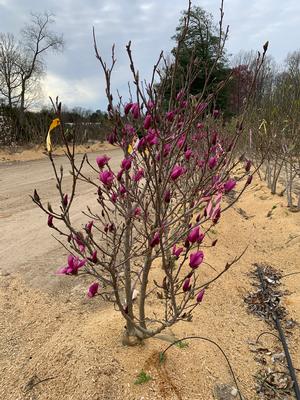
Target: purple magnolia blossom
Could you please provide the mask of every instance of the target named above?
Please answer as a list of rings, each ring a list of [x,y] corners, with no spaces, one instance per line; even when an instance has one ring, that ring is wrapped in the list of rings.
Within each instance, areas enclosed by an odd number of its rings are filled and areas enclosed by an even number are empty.
[[[190,149],[189,149],[185,151],[184,155],[186,160],[189,161],[193,154],[192,150]]]
[[[251,160],[247,160],[245,164],[245,171],[248,172],[250,171],[252,163]]]
[[[164,200],[166,203],[170,203],[171,199],[171,192],[170,190],[166,190],[166,192],[164,194]]]
[[[219,221],[221,214],[221,210],[219,204],[214,210],[211,217],[213,223],[215,224]]]
[[[78,234],[79,235],[74,235],[73,238],[77,245],[80,251],[80,252],[84,252],[85,250],[85,245],[80,235]]]
[[[130,158],[126,158],[122,160],[121,164],[121,168],[128,171],[129,169],[130,171],[132,161],[131,160]]]
[[[97,164],[100,169],[101,169],[106,165],[107,165],[109,160],[111,160],[109,159],[111,158],[106,155],[101,155],[103,156],[98,156],[96,159]]]
[[[63,202],[62,203],[65,208],[67,207],[68,203],[68,194],[65,194],[63,197]]]
[[[125,195],[127,191],[124,185],[120,185],[119,192],[121,196]]]
[[[144,170],[142,169],[138,169],[140,170],[136,171],[132,177],[133,181],[137,182],[144,177]]]
[[[164,145],[163,150],[163,157],[167,157],[170,152],[171,148],[171,144],[168,143]]]
[[[206,289],[202,289],[198,294],[196,298],[196,302],[198,303],[202,302],[204,296],[205,290]]]
[[[198,268],[201,263],[202,263],[204,258],[204,254],[203,251],[199,250],[194,253],[191,253],[190,256],[190,264],[189,262],[190,267],[194,269]]]
[[[148,103],[147,104],[149,109],[151,110],[155,108],[155,104],[152,100],[148,100]]]
[[[152,248],[159,244],[160,240],[160,236],[159,232],[156,232],[150,242],[150,245]]]
[[[78,274],[78,270],[86,264],[86,260],[84,259],[80,259],[70,254],[68,257],[67,265],[61,268],[57,271],[57,274],[64,275],[76,275]]]
[[[87,233],[91,233],[91,232],[93,225],[94,221],[90,221],[85,225],[85,229]]]
[[[115,204],[116,202],[118,197],[117,193],[113,192],[110,198],[110,200],[113,201],[111,202]]]
[[[217,158],[215,157],[211,157],[208,162],[209,168],[212,169],[217,165]]]
[[[227,193],[231,191],[236,185],[236,181],[233,179],[229,179],[226,183],[225,181],[224,187],[225,193]]]
[[[174,120],[175,116],[175,112],[174,111],[170,111],[166,113],[166,119],[170,122],[172,122]]]
[[[249,175],[247,179],[246,184],[247,185],[251,184],[253,176],[254,175]]]
[[[97,250],[93,251],[93,252],[91,257],[87,257],[87,259],[95,264],[97,263],[98,259],[97,254]]]
[[[154,145],[158,143],[157,131],[155,129],[151,129],[151,127],[148,131],[148,132],[145,138],[148,144],[150,145]]]
[[[172,255],[173,255],[178,259],[183,250],[183,248],[177,248],[175,244],[172,249]]]
[[[131,109],[133,104],[131,103],[127,103],[124,108],[124,111],[126,115],[128,114]]]
[[[184,145],[186,139],[185,135],[182,135],[179,139],[177,143],[177,147],[180,148]]]
[[[220,111],[216,109],[214,109],[212,113],[213,117],[216,118],[220,115]]]
[[[99,178],[103,185],[109,188],[111,187],[114,180],[114,176],[112,172],[107,170],[105,171],[104,171],[99,174]]]
[[[89,288],[87,294],[87,296],[91,298],[95,296],[96,295],[99,288],[99,284],[98,282],[94,282]]]
[[[54,226],[53,223],[53,216],[52,215],[48,215],[48,218],[47,223],[49,227],[53,227]]]
[[[150,128],[152,120],[151,114],[150,116],[149,114],[145,117],[144,122],[144,124],[143,125],[146,130]]]
[[[189,278],[185,279],[185,280],[182,287],[183,291],[186,292],[190,290],[191,289],[190,278]]]
[[[119,182],[122,180],[123,172],[124,174],[124,169],[121,168],[118,172],[116,177]]]
[[[174,181],[179,178],[179,177],[185,173],[185,169],[181,166],[179,165],[175,165],[172,170],[170,176],[173,181]]]
[[[139,141],[138,139],[137,146],[137,150],[142,151],[145,149],[146,145],[147,142],[145,137],[141,138]]]
[[[202,242],[204,237],[204,233],[200,231],[200,230],[199,226],[197,226],[191,230],[188,235],[188,238],[189,242],[193,243],[197,242],[200,243]]]
[[[140,207],[136,207],[134,211],[134,215],[135,217],[139,217],[141,215],[142,211]]]
[[[117,137],[115,133],[113,132],[111,133],[107,136],[107,138],[108,142],[112,145],[115,144],[116,140],[117,142]]]
[[[215,146],[217,142],[218,136],[217,132],[214,132],[212,138],[212,145]]]
[[[138,119],[140,116],[140,111],[139,104],[137,103],[133,103],[130,109],[131,112],[134,118],[134,119]]]

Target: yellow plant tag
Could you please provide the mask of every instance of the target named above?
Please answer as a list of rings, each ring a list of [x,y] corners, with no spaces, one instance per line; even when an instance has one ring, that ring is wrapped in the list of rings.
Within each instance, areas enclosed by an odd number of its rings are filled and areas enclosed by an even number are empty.
[[[51,134],[52,130],[53,130],[58,126],[60,125],[60,121],[59,118],[55,118],[51,123],[49,128],[46,140],[46,143],[47,151],[50,152],[52,151]]]

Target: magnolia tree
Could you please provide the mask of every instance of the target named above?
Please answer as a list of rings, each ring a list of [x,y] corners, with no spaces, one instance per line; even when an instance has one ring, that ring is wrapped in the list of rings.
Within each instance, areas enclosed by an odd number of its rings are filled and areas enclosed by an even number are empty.
[[[151,83],[142,85],[132,59],[130,42],[127,49],[136,92],[125,105],[120,97],[115,105],[110,89],[112,71],[115,64],[114,50],[112,50],[112,64],[108,67],[100,55],[95,41],[96,55],[104,71],[107,86],[108,110],[113,127],[107,141],[121,149],[123,157],[118,170],[111,168],[111,157],[99,154],[95,164],[90,163],[85,154],[79,165],[75,162],[74,147],[66,141],[60,106],[57,101],[55,107],[60,133],[65,142],[66,155],[70,163],[73,184],[70,193],[63,193],[63,172],[57,168],[49,146],[49,157],[53,167],[59,198],[57,206],[45,205],[35,190],[33,200],[48,216],[48,226],[66,238],[66,245],[70,252],[66,264],[58,270],[58,274],[80,276],[87,273],[92,278],[88,293],[89,298],[97,296],[114,304],[126,322],[125,337],[128,343],[133,343],[156,335],[179,321],[191,321],[194,309],[202,302],[205,290],[240,258],[235,258],[206,282],[201,278],[201,266],[206,263],[206,249],[217,245],[217,240],[211,237],[211,229],[251,182],[251,161],[240,161],[232,156],[242,132],[242,120],[233,134],[217,130],[219,114],[211,105],[222,85],[206,98],[189,95],[189,88],[195,76],[193,59],[182,90],[176,92],[172,85],[170,100],[166,108],[163,81],[157,84],[156,75],[162,76],[159,67],[163,62],[166,69],[163,75],[176,76],[176,59],[170,67],[162,54],[154,68]],[[75,226],[70,215],[78,180],[82,180],[96,188],[97,207],[84,210],[86,221],[83,227]],[[223,202],[226,194],[239,187],[235,200]],[[83,166],[86,162],[91,170],[92,177],[83,172]],[[224,38],[220,25],[220,56]],[[237,187],[236,173],[243,183]],[[157,307],[152,306],[157,301]]]

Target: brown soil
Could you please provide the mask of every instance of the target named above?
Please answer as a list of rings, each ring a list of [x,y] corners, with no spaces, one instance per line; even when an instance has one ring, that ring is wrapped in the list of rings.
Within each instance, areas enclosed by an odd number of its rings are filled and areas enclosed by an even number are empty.
[[[11,147],[5,146],[0,149],[0,162],[17,161],[29,161],[33,160],[46,159],[47,155],[46,150],[44,144],[40,145],[30,146],[23,146]],[[98,142],[92,142],[88,144],[80,145],[76,146],[76,153],[79,154],[102,151],[112,150],[114,147],[106,142],[102,143]],[[64,151],[63,147],[55,147],[54,150],[55,155],[63,155]]]
[[[15,250],[19,258],[25,257],[22,268],[14,269],[10,260],[13,254],[3,253],[0,280],[0,398],[7,400],[31,399],[46,400],[92,400],[117,399],[134,400],[179,399],[186,400],[215,399],[215,386],[222,384],[234,385],[224,358],[217,349],[208,343],[194,340],[189,342],[189,346],[182,349],[175,346],[169,350],[164,365],[158,363],[159,354],[169,343],[156,339],[147,340],[143,346],[125,347],[120,343],[124,323],[114,309],[97,298],[91,300],[84,297],[88,281],[80,281],[75,277],[55,277],[55,285],[49,289],[46,282],[53,280],[52,272],[64,262],[57,247],[49,249],[50,234],[45,228],[39,228],[39,240],[31,243],[32,248],[43,247],[48,251],[46,261],[41,250],[36,260],[18,253],[17,242]],[[224,350],[228,356],[235,372],[242,392],[247,400],[256,399],[254,375],[260,367],[254,360],[249,343],[254,341],[259,333],[270,329],[265,323],[247,312],[243,297],[251,288],[248,273],[255,262],[269,264],[286,274],[300,270],[299,259],[300,231],[300,213],[289,213],[282,197],[272,196],[264,184],[258,180],[251,185],[237,205],[224,214],[216,228],[216,233],[219,239],[216,247],[206,251],[206,260],[218,270],[249,246],[241,260],[206,292],[203,302],[196,310],[193,323],[181,322],[166,333],[177,338],[195,335],[204,336],[216,341]],[[284,288],[290,293],[284,302],[291,318],[300,321],[300,274],[283,278]],[[300,329],[295,327],[289,341],[290,349],[299,378],[300,358]],[[153,378],[145,384],[135,385],[136,376],[143,370]],[[202,266],[203,282],[216,273],[207,266]],[[277,339],[270,336],[264,336],[264,346],[273,346]],[[51,266],[52,270],[42,269],[44,278],[36,282],[34,276],[42,268]],[[266,217],[274,205],[271,216]],[[15,224],[15,235],[19,234]]]

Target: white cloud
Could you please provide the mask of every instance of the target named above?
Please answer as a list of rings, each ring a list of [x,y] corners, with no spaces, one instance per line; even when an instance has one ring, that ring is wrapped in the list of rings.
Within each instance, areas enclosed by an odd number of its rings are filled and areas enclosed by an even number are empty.
[[[48,73],[42,83],[42,88],[45,98],[49,99],[49,95],[54,99],[58,96],[62,102],[64,104],[71,108],[72,107],[84,105],[92,105],[99,101],[99,85],[95,85],[95,78],[69,79],[60,76],[52,73]]]

